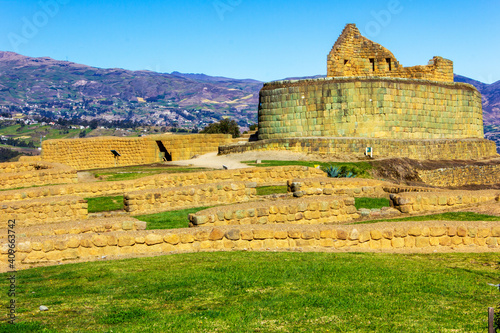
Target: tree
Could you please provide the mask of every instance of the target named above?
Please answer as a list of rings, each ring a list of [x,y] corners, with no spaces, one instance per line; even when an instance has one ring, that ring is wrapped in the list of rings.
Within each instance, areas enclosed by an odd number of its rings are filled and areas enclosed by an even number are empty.
[[[236,121],[235,120],[231,120],[228,118],[224,119],[223,119],[218,122],[210,124],[200,131],[200,133],[213,134],[231,134],[233,138],[239,137],[240,136],[240,132],[239,127]]]

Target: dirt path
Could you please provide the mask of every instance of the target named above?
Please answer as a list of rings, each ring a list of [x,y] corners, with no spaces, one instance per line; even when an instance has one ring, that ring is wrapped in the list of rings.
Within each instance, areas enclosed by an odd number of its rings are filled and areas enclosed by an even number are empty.
[[[314,161],[322,158],[321,157],[300,153],[281,151],[256,151],[254,152],[249,152],[226,155],[219,155],[215,152],[206,154],[189,160],[167,162],[168,164],[177,165],[203,167],[223,169],[224,164],[229,169],[247,168],[252,167],[240,162],[245,161],[268,160],[300,161]]]

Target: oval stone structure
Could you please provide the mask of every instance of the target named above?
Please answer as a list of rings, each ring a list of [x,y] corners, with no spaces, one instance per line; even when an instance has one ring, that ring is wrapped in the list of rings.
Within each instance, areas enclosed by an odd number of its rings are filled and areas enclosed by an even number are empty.
[[[461,83],[432,81],[408,78],[370,77],[328,77],[314,80],[279,81],[266,83],[260,93],[259,116],[259,140],[288,138],[321,137],[381,138],[394,139],[449,139],[484,138],[482,115],[481,95],[473,85]]]

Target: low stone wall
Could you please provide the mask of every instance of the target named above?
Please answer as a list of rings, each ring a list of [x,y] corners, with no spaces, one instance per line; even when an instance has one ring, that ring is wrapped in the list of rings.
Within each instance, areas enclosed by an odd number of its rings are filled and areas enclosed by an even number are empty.
[[[83,197],[96,197],[110,195],[120,195],[128,192],[140,190],[166,188],[191,185],[208,184],[234,180],[235,181],[255,182],[259,185],[269,185],[279,183],[285,184],[288,179],[316,177],[325,176],[324,172],[318,169],[301,166],[282,166],[278,167],[251,168],[228,170],[205,171],[201,172],[169,174],[160,174],[127,181],[94,182],[90,183],[79,183],[70,185],[46,186],[42,188],[33,188],[18,190],[0,191],[0,202],[68,195],[77,195]]]
[[[77,174],[76,170],[61,164],[36,162],[13,162],[11,163],[0,163],[0,189],[6,189],[22,187],[27,187],[37,185],[76,183],[77,181]]]
[[[22,227],[16,225],[15,229],[17,237],[29,237],[60,235],[71,235],[87,233],[104,233],[114,231],[146,230],[147,223],[128,216],[124,216],[122,217],[94,218],[89,218],[84,220],[58,223],[47,224],[46,226],[41,225]],[[2,238],[7,238],[7,233],[0,233],[0,243]]]
[[[309,178],[307,179],[295,179],[287,181],[288,191],[292,193],[295,197],[323,195],[345,195],[353,197],[388,197],[388,194],[384,191],[384,187],[393,186],[390,183],[371,179],[353,178]]]
[[[449,168],[444,168],[433,170],[419,170],[418,174],[422,181],[432,186],[449,187],[456,187],[468,185],[485,185],[500,184],[500,161],[499,164],[493,165],[472,165]]]
[[[470,206],[475,204],[482,203],[494,200],[499,201],[500,190],[484,190],[482,191],[449,191],[422,193],[411,193],[391,194],[390,197],[394,207],[404,213],[414,214],[415,213],[423,213],[431,211],[436,211],[453,209]]]
[[[373,147],[373,158],[398,157],[403,157],[420,160],[425,159],[433,160],[478,159],[490,157],[498,157],[495,142],[483,139],[441,139],[407,140],[372,138],[349,138],[327,137],[305,137],[301,138],[268,139],[239,145],[219,146],[219,154],[240,153],[250,151],[283,150],[312,154],[328,155],[333,157],[349,155],[359,157],[364,157],[366,147]]]
[[[293,199],[242,204],[212,208],[188,215],[192,226],[223,225],[268,224],[278,223],[297,224],[330,224],[351,221],[358,218],[357,210],[354,206],[354,198],[350,197],[326,197],[320,198]]]
[[[16,220],[16,226],[25,227],[35,225],[63,222],[87,219],[88,215],[88,204],[83,198],[75,196],[63,196],[65,197],[47,198],[0,203],[0,213],[1,219],[0,229],[7,228],[7,224],[8,220]]]
[[[103,256],[138,255],[152,255],[173,253],[211,251],[251,250],[262,251],[268,250],[289,251],[339,251],[404,252],[427,253],[436,251],[455,252],[480,251],[500,252],[500,227],[497,222],[466,222],[433,221],[421,222],[414,226],[403,225],[399,222],[348,226],[308,225],[292,225],[288,224],[268,225],[228,226],[130,232],[112,232],[104,234],[84,234],[36,237],[31,239],[19,237],[16,249],[16,269],[22,269],[50,264],[54,265],[66,261],[84,261],[95,260]],[[0,271],[7,272],[8,242],[3,242],[0,246]]]
[[[148,214],[187,208],[231,203],[248,201],[256,197],[256,183],[234,182],[225,182],[223,183],[188,186],[151,190],[146,190],[128,193],[124,194],[124,202],[125,210],[132,215]]]

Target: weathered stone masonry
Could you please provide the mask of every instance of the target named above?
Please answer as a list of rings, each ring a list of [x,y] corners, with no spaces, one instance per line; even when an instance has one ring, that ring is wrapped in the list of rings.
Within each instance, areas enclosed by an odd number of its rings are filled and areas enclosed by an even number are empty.
[[[266,83],[260,92],[259,121],[259,139],[306,137],[353,137],[402,139],[483,138],[483,131],[481,97],[477,90],[471,85],[459,83],[432,82],[420,80],[395,78],[359,78],[331,78],[295,81],[281,81]]]

